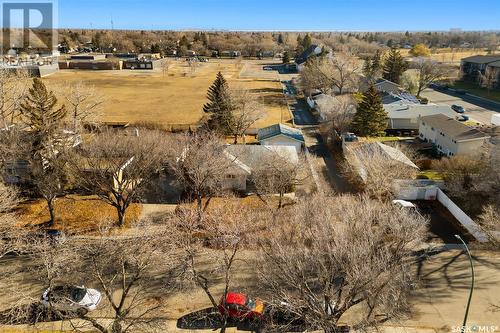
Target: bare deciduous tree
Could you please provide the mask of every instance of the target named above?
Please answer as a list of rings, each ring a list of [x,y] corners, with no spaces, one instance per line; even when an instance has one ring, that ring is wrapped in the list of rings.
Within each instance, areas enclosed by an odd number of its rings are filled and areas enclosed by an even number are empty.
[[[411,265],[414,260],[412,251],[420,244],[425,233],[426,221],[419,215],[392,205],[364,197],[346,196],[327,197],[316,195],[302,201],[272,225],[269,239],[261,239],[263,266],[261,270],[262,286],[275,307],[293,315],[291,319],[301,319],[312,329],[321,329],[325,332],[336,332],[344,314],[349,311],[355,311],[357,315],[348,322],[351,328],[358,329],[375,326],[382,321],[403,315],[409,307],[408,299],[415,277]]]
[[[13,209],[17,206],[18,196],[17,191],[13,188],[4,184],[3,182],[0,182],[0,233],[3,237],[0,237],[0,259],[7,253],[16,248],[16,244],[19,240],[19,234],[18,230],[20,228],[16,225],[17,221]]]
[[[68,114],[71,118],[74,133],[79,131],[82,124],[87,121],[95,121],[99,115],[99,113],[105,101],[104,96],[97,91],[94,87],[86,85],[81,82],[76,82],[78,83],[66,85],[64,88],[63,93],[68,106]]]
[[[238,144],[238,137],[242,137],[245,144],[245,133],[255,122],[264,117],[265,111],[262,103],[258,101],[257,97],[246,90],[232,90],[231,96],[234,107],[233,114],[232,130],[234,137],[234,144]]]
[[[252,179],[255,185],[258,194],[262,196],[271,196],[278,193],[278,208],[282,208],[284,196],[287,193],[295,191],[297,187],[302,184],[309,176],[309,169],[304,166],[308,163],[305,159],[305,156],[300,156],[298,161],[289,160],[288,156],[281,156],[279,153],[275,152],[263,157],[259,162],[259,167],[252,171]]]
[[[346,157],[346,162],[344,166],[344,170],[347,177],[354,183],[359,185],[367,195],[373,198],[378,198],[382,199],[392,196],[394,180],[403,179],[414,179],[418,170],[417,166],[412,165],[411,159],[412,155],[410,151],[401,151],[402,147],[398,146],[394,147],[388,147],[385,145],[374,142],[355,147],[347,150]],[[385,152],[388,148],[391,152]],[[407,154],[411,157],[406,156]]]
[[[488,94],[490,93],[492,89],[494,89],[497,84],[498,84],[498,75],[499,77],[498,71],[492,68],[488,67],[487,67],[484,74],[481,71],[479,74],[479,78],[481,86],[487,89]]]
[[[321,57],[310,60],[301,73],[301,84],[306,91],[310,91],[314,89],[318,89],[324,93],[328,93],[335,89],[341,95],[348,89],[356,87],[358,83],[360,67],[358,60],[352,53],[346,52],[338,52],[332,56]]]
[[[346,95],[336,96],[332,103],[326,108],[322,108],[322,113],[323,111],[326,117],[326,122],[329,132],[335,132],[339,135],[346,132],[350,129],[350,125],[354,115],[356,112],[356,103],[352,96]]]
[[[169,70],[172,64],[172,60],[169,58],[162,58],[160,62],[160,66],[162,71],[162,75],[164,76],[168,75]]]
[[[165,161],[166,134],[158,131],[148,131],[144,130],[135,135],[129,135],[113,131],[107,131],[95,136],[89,144],[83,146],[77,155],[71,156],[68,160],[70,168],[75,174],[77,180],[81,186],[95,194],[103,201],[116,208],[118,219],[116,224],[120,227],[124,225],[126,212],[131,203],[140,199],[144,189],[149,185],[154,177],[162,168]]]
[[[202,198],[206,196],[208,200],[222,189],[226,170],[231,166],[233,162],[224,151],[225,149],[225,144],[222,139],[213,134],[207,133],[200,133],[192,135],[187,135],[180,137],[171,145],[172,151],[171,166],[179,180],[196,199],[198,212],[200,219],[203,212]]]
[[[218,311],[219,300],[226,297],[227,293],[234,287],[234,265],[237,260],[242,260],[240,253],[251,241],[253,234],[265,225],[269,218],[267,215],[269,211],[256,210],[244,205],[227,203],[227,205],[215,207],[208,212],[204,219],[200,222],[196,210],[190,209],[179,209],[172,222],[176,229],[181,231],[184,236],[179,237],[179,247],[185,250],[187,254],[189,271],[193,283],[204,291],[211,303],[217,320],[220,327],[220,332],[225,332],[228,320],[227,314]],[[214,294],[218,289],[222,280],[222,295]]]
[[[15,71],[5,68],[0,68],[0,127],[6,128],[10,125],[14,124],[15,119],[19,114],[19,107],[21,102],[24,98],[28,87],[28,76],[22,71]]]
[[[413,62],[413,64],[417,71],[418,84],[416,92],[416,96],[419,97],[421,92],[425,89],[431,84],[435,82],[446,78],[450,75],[451,71],[450,67],[441,64],[429,58],[422,57]]]

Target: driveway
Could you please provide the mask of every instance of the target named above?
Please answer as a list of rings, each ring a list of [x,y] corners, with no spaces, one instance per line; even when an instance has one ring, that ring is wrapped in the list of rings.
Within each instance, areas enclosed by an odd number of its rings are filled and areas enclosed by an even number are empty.
[[[313,176],[320,191],[327,192],[333,191],[339,193],[353,192],[352,188],[342,175],[339,162],[329,151],[319,132],[319,123],[316,118],[310,111],[309,106],[305,100],[296,96],[296,90],[290,81],[283,81],[284,90],[288,104],[294,118],[294,123],[297,127],[302,129],[308,154],[308,160],[313,170]]]
[[[469,115],[471,119],[487,125],[491,125],[491,116],[500,112],[500,107],[496,107],[487,103],[483,103],[480,101],[473,101],[465,95],[460,95],[452,93],[453,92],[438,91],[428,88],[423,91],[421,95],[429,100],[429,102],[441,105],[451,105],[455,104],[463,106],[466,110],[465,115]]]

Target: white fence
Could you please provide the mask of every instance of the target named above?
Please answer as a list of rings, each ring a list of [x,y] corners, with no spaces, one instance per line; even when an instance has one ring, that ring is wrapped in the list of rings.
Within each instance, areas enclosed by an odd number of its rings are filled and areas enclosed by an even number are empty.
[[[488,242],[488,237],[474,221],[466,214],[449,198],[439,189],[437,189],[437,199],[442,205],[448,209],[448,210],[462,225],[477,241],[482,242]]]

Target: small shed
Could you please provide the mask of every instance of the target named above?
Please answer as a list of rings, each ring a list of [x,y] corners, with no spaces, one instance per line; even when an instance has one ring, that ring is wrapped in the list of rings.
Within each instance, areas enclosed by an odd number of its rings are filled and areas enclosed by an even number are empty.
[[[268,127],[263,128],[259,130],[257,135],[257,139],[261,145],[270,146],[294,146],[298,154],[303,150],[305,144],[304,137],[301,130],[282,124],[275,124]]]

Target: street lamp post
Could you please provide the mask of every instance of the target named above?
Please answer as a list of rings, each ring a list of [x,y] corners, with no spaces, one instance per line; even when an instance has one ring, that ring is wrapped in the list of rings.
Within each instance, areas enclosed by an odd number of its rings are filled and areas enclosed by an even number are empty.
[[[459,235],[455,235],[456,238],[463,244],[465,248],[469,258],[472,277],[471,280],[471,286],[467,304],[464,318],[461,332],[465,332],[465,328],[467,321],[470,305],[474,288],[474,269],[472,257],[471,255],[468,247],[464,241]]]

